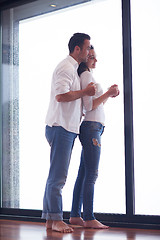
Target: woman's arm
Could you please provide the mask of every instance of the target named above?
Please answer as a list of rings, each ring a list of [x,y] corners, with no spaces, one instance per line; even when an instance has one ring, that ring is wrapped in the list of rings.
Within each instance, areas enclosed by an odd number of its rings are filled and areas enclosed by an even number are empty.
[[[82,73],[80,77],[81,83],[81,88],[84,89],[89,83],[94,82],[94,80],[91,72],[90,71],[86,71]],[[91,96],[84,96],[83,99],[83,104],[85,111],[91,111],[92,109],[93,101],[93,97]]]
[[[108,91],[103,94],[99,97],[93,100],[92,109],[92,110],[96,108],[102,103],[104,104],[108,99],[110,97],[114,97],[118,96],[120,92],[119,93],[118,86],[116,85],[117,84],[113,85],[108,89]]]

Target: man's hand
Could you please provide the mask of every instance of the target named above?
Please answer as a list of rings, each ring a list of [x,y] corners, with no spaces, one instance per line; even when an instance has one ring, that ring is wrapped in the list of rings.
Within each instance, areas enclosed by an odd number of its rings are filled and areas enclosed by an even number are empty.
[[[90,82],[84,90],[85,94],[85,95],[90,96],[91,96],[95,95],[96,91],[96,87],[94,83],[92,81],[91,84]]]

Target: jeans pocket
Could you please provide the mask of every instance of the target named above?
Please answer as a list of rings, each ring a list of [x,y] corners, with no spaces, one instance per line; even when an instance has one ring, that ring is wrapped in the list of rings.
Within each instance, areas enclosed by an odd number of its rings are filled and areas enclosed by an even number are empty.
[[[96,131],[100,133],[100,135],[103,131],[104,127],[100,122],[91,122],[89,126],[91,132],[92,131]]]

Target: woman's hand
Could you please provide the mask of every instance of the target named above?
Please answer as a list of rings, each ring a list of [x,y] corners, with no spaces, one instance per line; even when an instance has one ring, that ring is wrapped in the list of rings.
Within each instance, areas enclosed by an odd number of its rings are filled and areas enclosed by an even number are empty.
[[[108,90],[109,97],[117,97],[120,93],[119,88],[118,90],[118,85],[115,84],[111,86]]]

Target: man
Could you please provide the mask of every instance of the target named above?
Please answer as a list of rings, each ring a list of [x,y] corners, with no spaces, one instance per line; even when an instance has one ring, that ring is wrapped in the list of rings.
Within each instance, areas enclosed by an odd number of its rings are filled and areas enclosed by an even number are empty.
[[[44,195],[43,204],[42,218],[46,219],[46,228],[61,232],[73,232],[73,229],[66,224],[63,220],[62,199],[61,192],[66,180],[72,150],[75,138],[79,132],[79,126],[82,114],[81,97],[87,95],[91,96],[95,94],[95,87],[93,83],[89,84],[84,90],[81,90],[80,85],[80,80],[77,73],[78,65],[83,61],[87,61],[90,48],[90,36],[83,33],[75,33],[68,42],[69,52],[69,56],[60,63],[56,68],[53,74],[52,80],[50,101],[46,119],[46,137],[51,147],[50,160],[50,167]]]

